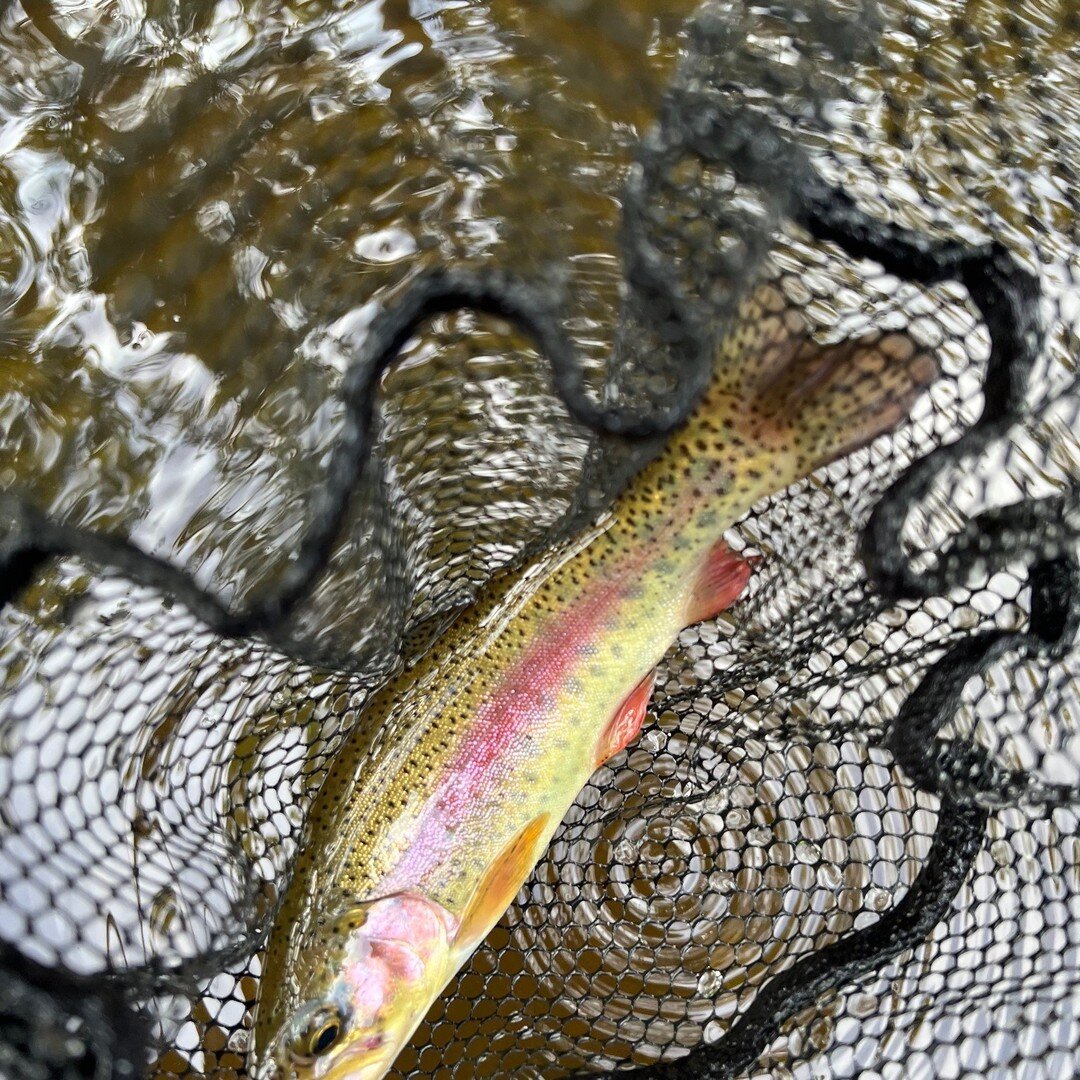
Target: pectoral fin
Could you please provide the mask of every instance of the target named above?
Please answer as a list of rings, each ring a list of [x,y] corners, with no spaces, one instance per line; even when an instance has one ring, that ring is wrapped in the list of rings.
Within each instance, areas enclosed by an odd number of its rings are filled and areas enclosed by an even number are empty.
[[[455,945],[471,948],[480,941],[508,908],[546,847],[546,836],[550,815],[544,812],[532,820],[507,844],[492,863],[484,877],[477,886],[462,917]]]

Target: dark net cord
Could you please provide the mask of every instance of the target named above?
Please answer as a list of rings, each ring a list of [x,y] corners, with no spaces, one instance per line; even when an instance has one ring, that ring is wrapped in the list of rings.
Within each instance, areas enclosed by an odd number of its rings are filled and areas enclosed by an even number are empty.
[[[632,1071],[629,1075],[645,1080],[727,1080],[745,1073],[782,1033],[785,1023],[825,995],[882,968],[906,950],[919,946],[946,916],[984,841],[989,809],[978,797],[989,785],[1004,780],[981,747],[946,745],[936,755],[926,753],[941,727],[954,717],[966,681],[982,673],[1005,652],[1017,651],[1026,656],[1060,653],[1075,637],[1080,609],[1077,599],[1078,567],[1064,561],[1038,564],[1033,573],[1033,598],[1030,633],[989,632],[958,643],[930,669],[891,725],[884,744],[917,788],[940,798],[939,823],[931,851],[919,875],[900,902],[877,921],[804,958],[765,985],[719,1043],[699,1049],[678,1061]]]
[[[983,840],[988,811],[979,806],[942,802],[942,817],[932,851],[914,885],[890,912],[866,929],[848,935],[832,945],[808,955],[761,989],[752,1003],[718,1043],[696,1050],[685,1058],[652,1067],[633,1070],[625,1074],[643,1080],[682,1080],[689,1077],[711,1080],[727,1080],[745,1073],[780,1034],[785,1023],[825,994],[880,968],[904,951],[921,943],[947,914],[953,898],[965,879]]]
[[[762,186],[783,210],[798,204],[798,178],[809,175],[807,168],[791,168],[798,154],[793,145],[763,130],[760,117],[740,115],[735,124],[717,104],[671,93],[656,138],[639,149],[639,168],[625,185],[623,220],[624,271],[633,296],[665,326],[664,342],[674,358],[679,381],[670,398],[646,414],[595,401],[586,388],[585,367],[561,325],[556,297],[545,287],[525,283],[506,272],[436,269],[420,276],[397,302],[384,309],[373,322],[360,353],[348,366],[342,389],[345,411],[343,429],[328,464],[324,486],[314,494],[310,526],[277,587],[235,612],[173,565],[142,551],[125,539],[52,522],[24,499],[9,493],[0,494],[0,520],[5,519],[5,533],[0,539],[0,604],[7,604],[27,586],[45,559],[71,553],[118,570],[132,582],[153,588],[180,602],[212,630],[228,638],[261,636],[293,658],[330,665],[341,658],[325,655],[281,626],[311,589],[328,562],[350,500],[370,455],[378,381],[419,328],[434,316],[466,309],[499,317],[526,334],[551,366],[554,388],[572,417],[593,431],[640,440],[667,434],[683,421],[711,377],[713,340],[696,309],[679,291],[671,262],[650,242],[645,210],[655,191],[659,162],[673,159],[687,147],[707,159],[743,161],[747,179]],[[730,132],[738,143],[715,139],[718,131]]]
[[[965,285],[992,342],[981,417],[960,440],[912,464],[880,501],[863,535],[862,554],[870,579],[887,601],[935,596],[955,584],[1019,562],[1028,567],[1032,607],[1026,631],[984,633],[958,643],[930,668],[885,734],[884,744],[917,787],[941,799],[940,822],[928,862],[903,899],[872,925],[800,960],[768,984],[722,1040],[673,1063],[635,1071],[635,1077],[732,1077],[753,1064],[790,1018],[825,993],[861,977],[921,942],[945,916],[982,843],[987,817],[987,794],[1002,784],[1018,786],[975,747],[937,741],[937,732],[954,716],[964,684],[1008,651],[1042,656],[1064,652],[1080,625],[1080,571],[1076,559],[1076,507],[1064,499],[1020,504],[973,518],[965,542],[944,551],[932,572],[916,572],[900,545],[905,518],[946,467],[979,454],[1004,435],[1021,414],[1029,371],[1041,348],[1037,280],[998,244],[977,248],[932,240],[867,217],[847,195],[823,185],[802,152],[764,121],[732,123],[716,105],[687,96],[669,102],[658,153],[680,146],[743,169],[747,181],[779,185],[786,212],[818,240],[835,242],[852,258],[871,259],[901,279],[927,284],[954,279]],[[277,589],[236,612],[169,563],[149,555],[126,540],[56,523],[11,494],[1,498],[7,531],[0,541],[0,603],[15,600],[49,557],[70,553],[111,568],[180,602],[212,630],[229,638],[261,636],[291,656],[316,661],[329,659],[280,625],[308,594],[328,561],[351,495],[371,451],[377,382],[421,324],[434,315],[467,308],[498,316],[525,331],[551,365],[555,389],[575,419],[595,430],[641,439],[669,432],[685,417],[710,374],[710,338],[676,288],[663,258],[645,239],[645,229],[627,227],[626,273],[632,289],[667,310],[676,330],[668,339],[683,377],[671,400],[649,416],[598,405],[587,391],[583,367],[560,324],[552,294],[503,274],[437,271],[423,277],[378,317],[344,381],[345,423],[312,514],[312,524]],[[47,970],[3,944],[0,966],[25,988],[24,1001],[46,996],[81,1018],[97,1050],[96,1061],[72,1062],[61,1047],[31,1046],[29,1056],[43,1064],[42,1075],[131,1076],[142,1060],[145,1035],[116,982]],[[638,221],[649,193],[648,172],[627,188],[626,221]]]
[[[421,325],[436,315],[466,309],[502,317],[529,335],[552,366],[554,386],[573,417],[594,430],[640,439],[669,432],[682,421],[703,389],[708,373],[708,339],[690,327],[681,340],[686,353],[683,369],[690,373],[671,404],[649,416],[599,407],[586,392],[583,369],[545,291],[502,273],[436,270],[418,279],[400,301],[382,312],[373,325],[362,352],[347,371],[342,391],[346,411],[343,431],[332,453],[323,487],[315,494],[311,525],[277,588],[240,611],[231,610],[213,595],[198,587],[184,571],[137,548],[125,539],[53,522],[24,500],[8,493],[1,497],[7,533],[0,542],[0,602],[9,602],[25,588],[46,558],[71,553],[114,568],[135,583],[151,587],[180,602],[212,630],[228,638],[261,636],[290,656],[310,662],[333,665],[335,658],[323,654],[281,626],[327,565],[349,502],[370,455],[377,385],[380,378]],[[639,287],[649,279],[672,311],[682,310],[671,279],[646,255],[637,261]]]

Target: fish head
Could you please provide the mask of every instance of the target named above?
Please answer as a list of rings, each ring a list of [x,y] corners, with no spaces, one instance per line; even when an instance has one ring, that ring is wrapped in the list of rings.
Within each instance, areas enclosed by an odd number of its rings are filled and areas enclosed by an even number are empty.
[[[457,920],[439,904],[416,893],[401,893],[355,905],[321,922],[298,965],[295,1007],[277,1021],[276,1028],[268,1032],[261,1056],[268,1075],[306,1080],[379,1080],[389,1069],[452,972],[451,946]]]

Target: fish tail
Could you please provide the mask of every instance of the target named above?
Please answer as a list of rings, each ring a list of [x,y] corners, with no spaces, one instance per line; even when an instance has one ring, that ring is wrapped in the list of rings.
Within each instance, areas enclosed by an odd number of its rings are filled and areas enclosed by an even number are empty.
[[[809,337],[796,312],[783,304],[777,289],[769,287],[756,293],[746,314],[758,320],[733,334],[734,354],[739,360],[719,373],[767,444],[784,453],[791,476],[802,476],[862,447],[906,419],[916,399],[938,375],[939,367],[935,353],[919,345],[906,331],[879,331],[833,344],[822,344]]]
[[[939,374],[935,355],[919,347],[906,332],[878,333],[823,349],[809,348],[804,365],[797,365],[766,392],[774,393],[777,404],[795,418],[801,432],[800,443],[809,463],[816,469],[857,450],[906,419],[916,399]]]

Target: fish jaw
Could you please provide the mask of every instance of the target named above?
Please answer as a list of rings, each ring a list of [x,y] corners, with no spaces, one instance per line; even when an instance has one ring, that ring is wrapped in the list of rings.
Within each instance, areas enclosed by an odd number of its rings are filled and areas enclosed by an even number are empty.
[[[315,1074],[325,1080],[381,1080],[392,1064],[397,1052],[389,1049],[386,1053],[368,1051],[363,1049],[344,1051],[332,1064],[327,1072]]]
[[[378,1080],[386,1073],[454,971],[452,948],[458,920],[439,904],[417,892],[393,894],[356,904],[326,922],[310,947],[309,965],[317,974],[301,993],[301,1002],[270,1037],[263,1056],[276,1066],[276,1076],[310,1080]],[[332,1015],[340,1030],[330,1045],[315,1052],[312,1046],[321,1018]]]

